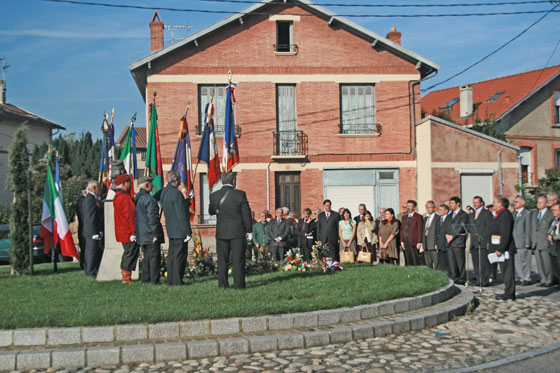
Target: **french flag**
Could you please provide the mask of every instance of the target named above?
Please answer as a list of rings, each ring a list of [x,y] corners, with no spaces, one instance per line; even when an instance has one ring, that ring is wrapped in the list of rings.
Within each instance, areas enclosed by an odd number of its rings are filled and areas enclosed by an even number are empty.
[[[208,167],[208,177],[209,189],[211,190],[213,186],[220,178],[221,174],[219,158],[213,124],[214,106],[212,103],[207,103],[205,110],[205,123],[197,157],[201,161],[207,163]]]

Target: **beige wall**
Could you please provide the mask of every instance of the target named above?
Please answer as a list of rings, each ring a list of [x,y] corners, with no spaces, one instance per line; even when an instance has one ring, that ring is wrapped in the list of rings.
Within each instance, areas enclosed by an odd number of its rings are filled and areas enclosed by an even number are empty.
[[[14,134],[21,123],[17,122],[2,120],[0,123],[0,204],[8,203],[12,202],[12,193],[7,192],[5,185],[9,169],[8,156],[8,152],[12,142]],[[32,125],[28,127],[27,136],[29,153],[31,153],[35,145],[40,145],[51,140],[51,128]]]

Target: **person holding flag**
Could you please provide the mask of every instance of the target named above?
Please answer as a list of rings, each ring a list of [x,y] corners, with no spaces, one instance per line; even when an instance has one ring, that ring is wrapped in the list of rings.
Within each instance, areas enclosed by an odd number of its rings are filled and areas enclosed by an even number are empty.
[[[121,174],[115,179],[116,191],[113,199],[114,209],[114,220],[116,241],[122,243],[124,250],[121,261],[121,267],[122,283],[133,283],[131,279],[131,272],[135,270],[139,252],[139,248],[136,242],[135,212],[135,204],[130,194],[131,186],[130,176],[126,174]]]
[[[46,243],[54,238],[53,247],[59,247],[62,255],[77,258],[79,258],[69,227],[63,206],[61,196],[58,192],[53,177],[50,162],[48,162],[42,213],[41,226],[41,237],[45,238],[45,248],[48,247]]]
[[[191,223],[194,219],[195,213],[194,187],[193,183],[192,160],[190,140],[186,115],[188,111],[188,106],[185,114],[181,119],[181,125],[179,133],[179,137],[171,169],[179,172],[181,180],[181,182],[186,190],[189,204],[190,218]]]
[[[212,102],[214,96],[205,107],[205,116],[203,133],[200,142],[197,158],[198,159],[197,164],[201,161],[205,162],[208,166],[208,180],[209,190],[211,190],[215,183],[220,180],[221,172],[219,162],[218,152],[213,124],[214,106]]]
[[[225,117],[224,136],[222,160],[222,172],[230,172],[235,164],[239,163],[239,156],[236,132],[235,117],[234,112],[235,98],[234,91],[236,87],[231,81],[231,71],[228,72],[229,83],[226,87],[226,100]]]

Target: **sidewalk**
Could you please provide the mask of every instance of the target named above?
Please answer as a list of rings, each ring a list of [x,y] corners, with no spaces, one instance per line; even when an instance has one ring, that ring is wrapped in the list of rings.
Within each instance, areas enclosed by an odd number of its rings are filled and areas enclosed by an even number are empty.
[[[275,353],[260,353],[156,364],[144,364],[129,366],[115,366],[92,370],[97,373],[120,372],[164,372],[187,371],[212,372],[271,372],[275,371],[294,372],[322,371],[327,372],[384,372],[441,371],[470,367],[510,357],[548,345],[560,340],[560,291],[531,286],[518,288],[518,301],[496,301],[493,296],[503,291],[503,284],[489,288],[483,288],[483,294],[475,294],[480,301],[479,307],[472,313],[448,323],[424,330],[379,338],[374,338],[314,348],[282,351]],[[88,371],[83,369],[78,372]]]

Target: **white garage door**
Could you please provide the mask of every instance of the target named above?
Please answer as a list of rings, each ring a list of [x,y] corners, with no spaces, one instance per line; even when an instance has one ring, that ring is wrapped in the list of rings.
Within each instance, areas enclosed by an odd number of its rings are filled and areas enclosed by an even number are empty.
[[[358,214],[358,208],[359,204],[364,203],[369,211],[375,211],[374,200],[374,185],[369,186],[325,186],[325,199],[330,199],[332,202],[332,209],[336,211],[342,207],[348,208],[351,212],[353,218]]]
[[[469,205],[472,205],[472,200],[474,196],[481,196],[484,200],[486,204],[491,204],[493,199],[492,174],[461,174],[461,196],[463,208]]]

